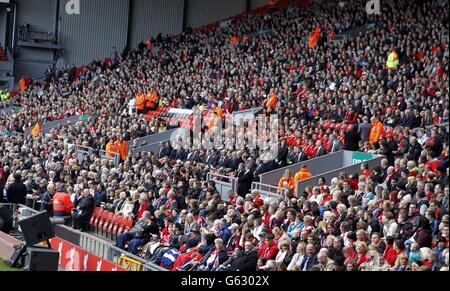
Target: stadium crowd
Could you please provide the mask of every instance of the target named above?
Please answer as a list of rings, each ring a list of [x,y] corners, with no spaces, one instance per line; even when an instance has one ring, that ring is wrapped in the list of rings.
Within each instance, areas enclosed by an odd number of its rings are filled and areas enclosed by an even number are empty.
[[[118,236],[115,245],[172,270],[307,271],[406,270],[448,270],[449,213],[448,208],[448,132],[440,124],[448,121],[448,43],[441,40],[441,32],[447,25],[449,14],[434,1],[405,1],[385,4],[380,15],[370,16],[365,13],[365,1],[353,1],[342,6],[331,3],[311,3],[306,7],[291,5],[285,9],[241,18],[224,27],[171,37],[159,37],[140,44],[138,50],[127,50],[104,61],[95,61],[83,68],[49,69],[45,83],[35,82],[8,102],[22,107],[20,111],[1,115],[0,127],[6,133],[0,137],[0,187],[5,196],[0,198],[13,203],[25,203],[25,194],[40,196],[39,208],[56,216],[73,217],[73,227],[86,231],[94,207],[101,207],[135,220],[132,230]],[[162,118],[149,118],[145,113],[161,108],[192,109],[196,106],[219,115],[262,106],[266,114],[277,113],[280,118],[280,149],[276,160],[265,161],[259,158],[266,149],[205,150],[173,149],[165,143],[158,153],[121,154],[122,160],[119,165],[98,155],[85,157],[80,163],[76,153],[76,144],[102,151],[112,144],[121,143],[166,130],[173,125]],[[249,186],[261,173],[343,149],[381,154],[387,157],[375,168],[362,167],[361,173],[342,173],[330,181],[319,179],[298,197],[292,194],[276,203],[266,201]],[[57,127],[45,135],[23,136],[26,128],[75,115],[93,116],[91,121]],[[212,170],[238,178],[238,189],[225,202],[212,181],[208,182],[205,175]],[[334,36],[372,22],[376,26],[343,43],[330,41]],[[319,27],[324,36],[315,46],[307,42],[308,35]],[[279,184],[293,190],[295,177],[288,171]],[[392,69],[387,60],[395,50],[397,61]],[[250,33],[261,30],[272,32],[249,38]]]

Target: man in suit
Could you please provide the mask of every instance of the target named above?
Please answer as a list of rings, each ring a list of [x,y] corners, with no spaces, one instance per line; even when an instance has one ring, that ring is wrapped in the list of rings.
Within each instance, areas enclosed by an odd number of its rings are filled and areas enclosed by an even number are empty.
[[[307,154],[305,153],[301,147],[299,147],[299,153],[295,162],[293,163],[295,164],[303,162],[308,160],[309,159]]]
[[[303,271],[309,271],[311,268],[313,266],[317,264],[318,264],[317,255],[315,254],[316,250],[315,246],[312,244],[308,244],[306,248],[306,255],[303,260],[300,266],[300,270]]]
[[[326,149],[323,146],[322,141],[318,140],[316,143],[317,150],[316,153],[315,157],[317,158],[325,155],[328,153]]]
[[[258,182],[259,180],[259,175],[270,171],[275,169],[273,160],[272,160],[264,162],[262,161],[258,162],[261,164],[257,165],[257,166],[254,173],[254,177]]]
[[[240,163],[242,164],[239,164],[239,171],[237,176],[238,178],[238,192],[237,190],[238,195],[242,196],[243,197],[250,192],[251,185],[253,181],[253,174],[250,170],[249,168],[244,166],[244,163]]]
[[[276,163],[279,167],[283,167],[286,166],[287,162],[288,154],[288,148],[286,144],[286,140],[282,138],[281,142],[280,147],[278,151],[277,157],[275,161]]]
[[[74,229],[79,229],[85,232],[88,228],[88,223],[92,215],[94,209],[95,203],[95,199],[90,193],[90,189],[85,189],[82,193],[81,199],[76,203],[76,208],[72,214],[73,220]]]
[[[228,168],[230,159],[226,150],[223,150],[221,153],[221,155],[218,162],[217,167],[221,167]]]
[[[329,143],[329,147],[328,151],[331,153],[337,152],[343,150],[344,148],[344,147],[341,141],[337,138],[335,134],[332,134],[330,137]]]
[[[196,162],[197,158],[199,155],[198,151],[195,150],[191,152],[187,155],[187,161],[194,162]]]
[[[160,149],[158,154],[158,158],[162,158],[166,156],[170,156],[171,152],[170,146],[169,146],[167,142],[160,141]]]
[[[293,151],[290,151],[287,158],[287,163],[290,165],[294,164],[296,161],[300,153],[299,147],[297,146],[296,146]]]

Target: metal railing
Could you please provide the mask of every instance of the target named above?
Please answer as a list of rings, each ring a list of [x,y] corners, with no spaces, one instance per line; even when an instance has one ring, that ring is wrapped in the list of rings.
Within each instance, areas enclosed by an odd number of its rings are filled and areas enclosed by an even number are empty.
[[[132,141],[128,142],[129,148],[135,147],[136,148],[163,141],[164,142],[170,140],[171,134],[177,130],[175,129],[171,130],[170,130],[145,136],[136,140],[137,141]]]
[[[348,36],[345,34],[339,34],[341,35],[336,35],[333,37],[329,36],[328,38],[328,42],[330,43],[339,44],[344,43],[348,40]]]
[[[98,157],[102,160],[109,160],[113,161],[115,166],[119,165],[121,160],[121,156],[117,153],[115,152],[111,152],[103,150],[98,150],[88,147],[80,145],[75,145],[75,152],[77,155],[78,160],[79,164],[83,163],[84,161],[85,156],[87,156],[92,159],[94,159]]]
[[[62,126],[75,124],[79,122],[86,122],[95,117],[91,116],[81,115],[76,115],[78,116],[73,116],[63,119],[47,122],[46,122],[42,124],[42,130],[38,133],[41,135],[46,133],[57,127]],[[26,128],[25,135],[31,135],[31,134],[33,127]]]
[[[95,236],[69,228],[66,226],[62,226],[69,230],[76,233],[80,235],[80,247],[85,250],[101,258],[112,262],[117,265],[121,265],[119,261],[121,257],[126,257],[142,264],[144,271],[167,271],[167,270],[157,265],[147,261],[139,257],[134,255],[114,246],[112,243],[102,240]]]
[[[130,148],[130,152],[132,155],[143,152],[152,152],[156,155],[159,151],[160,147],[160,142],[156,142],[148,145],[132,148]]]
[[[229,190],[235,193],[237,192],[237,188],[238,180],[236,177],[232,177],[215,173],[209,172],[207,175],[207,181],[214,181],[215,185],[221,196],[223,200],[227,200],[229,199],[228,194]]]
[[[272,202],[280,202],[280,200],[286,200],[290,197],[288,195],[290,190],[286,188],[269,185],[256,182],[252,182],[252,190],[257,190],[260,194],[263,199],[267,199],[267,198],[271,199]]]
[[[5,130],[0,130],[0,136],[8,137],[12,137],[25,138],[25,134],[17,132]]]

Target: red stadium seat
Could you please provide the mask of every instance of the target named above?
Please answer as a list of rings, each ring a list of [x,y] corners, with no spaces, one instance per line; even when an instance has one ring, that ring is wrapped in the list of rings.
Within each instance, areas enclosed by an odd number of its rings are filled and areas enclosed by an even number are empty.
[[[101,229],[103,234],[107,232],[106,231],[114,215],[114,213],[112,212],[108,212],[106,215],[106,216],[102,221],[101,225],[99,225],[99,229]]]
[[[124,219],[124,217],[120,215],[118,215],[118,216],[113,227],[112,232],[113,235],[117,235],[119,230],[119,229],[123,223]]]
[[[102,232],[105,233],[106,233],[113,219],[115,214],[113,212],[109,212],[102,226]]]
[[[101,209],[100,207],[95,207],[93,213],[92,217],[90,219],[89,223],[92,227],[94,224],[94,222],[98,215]]]
[[[100,209],[97,214],[95,218],[92,226],[95,228],[97,228],[98,225],[101,219],[103,214],[105,211],[104,209]]]
[[[112,234],[114,226],[117,224],[119,216],[118,214],[114,214],[111,220],[108,225],[107,229],[106,230],[107,233]]]
[[[101,230],[109,214],[109,212],[105,210],[104,210],[101,215],[99,219],[98,224],[96,226],[97,230]]]

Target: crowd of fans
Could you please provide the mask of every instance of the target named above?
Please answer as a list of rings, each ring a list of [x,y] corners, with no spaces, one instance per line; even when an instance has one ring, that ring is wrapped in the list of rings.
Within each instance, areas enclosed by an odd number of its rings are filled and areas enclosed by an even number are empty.
[[[0,138],[0,176],[1,200],[14,203],[25,203],[25,193],[39,197],[39,208],[56,216],[73,217],[73,227],[86,231],[94,207],[101,207],[135,220],[134,228],[117,238],[115,245],[172,270],[306,271],[405,270],[448,270],[449,209],[448,202],[448,132],[440,124],[448,121],[448,43],[441,40],[441,32],[448,27],[448,12],[435,1],[404,1],[384,4],[381,15],[368,16],[365,11],[365,0],[342,4],[313,2],[303,9],[293,4],[282,10],[246,16],[224,27],[171,37],[159,37],[136,49],[114,54],[109,61],[96,61],[80,69],[50,70],[45,83],[34,83],[10,101],[22,107],[20,111],[1,115],[0,128],[6,132]],[[105,149],[110,140],[132,141],[147,135],[167,130],[171,125],[161,118],[148,119],[136,102],[141,94],[157,95],[157,107],[191,109],[197,106],[203,111],[233,112],[263,106],[266,113],[277,113],[280,118],[279,134],[282,138],[276,159],[267,161],[260,158],[266,149],[204,150],[174,149],[163,143],[158,153],[143,152],[127,156],[119,165],[95,155],[78,159],[75,146],[82,145],[98,150]],[[263,199],[258,191],[250,191],[250,184],[264,172],[343,149],[381,154],[386,157],[377,168],[370,169],[363,165],[360,173],[342,173],[330,181],[319,179],[297,197],[291,186],[290,196],[276,203]],[[93,120],[56,128],[46,134],[26,137],[22,135],[28,127],[74,115],[90,115]],[[224,199],[206,174],[212,170],[238,178],[238,190]],[[372,22],[376,26],[343,43],[327,41],[329,33],[339,34]],[[306,37],[318,26],[325,35],[316,47],[309,47]],[[230,44],[230,38],[237,36],[241,39],[260,29],[272,31],[234,45]],[[399,65],[394,71],[386,67],[387,56],[394,50],[398,53]]]

